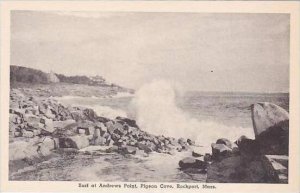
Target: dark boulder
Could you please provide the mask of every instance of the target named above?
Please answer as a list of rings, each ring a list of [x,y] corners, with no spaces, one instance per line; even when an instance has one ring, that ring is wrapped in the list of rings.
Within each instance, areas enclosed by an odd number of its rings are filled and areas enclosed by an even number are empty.
[[[207,167],[207,163],[203,161],[190,157],[187,157],[179,161],[179,167],[184,170],[185,169],[191,168],[204,169]]]
[[[136,121],[128,118],[122,117],[118,117],[120,116],[116,117],[116,119],[118,122],[122,122],[124,124],[125,123],[129,126],[137,128],[139,128],[137,124],[136,125]]]
[[[218,161],[219,161],[224,158],[229,157],[232,155],[232,149],[227,146],[223,144],[219,144],[213,143],[211,144],[212,150],[212,159]]]
[[[216,143],[217,144],[223,144],[230,148],[232,148],[232,145],[231,141],[227,140],[229,139],[223,138],[221,138],[217,140]]]

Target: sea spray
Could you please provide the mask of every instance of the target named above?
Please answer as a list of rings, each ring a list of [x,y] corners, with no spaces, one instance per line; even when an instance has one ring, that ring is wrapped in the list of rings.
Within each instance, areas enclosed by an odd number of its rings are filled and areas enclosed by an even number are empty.
[[[162,135],[175,137],[177,138],[182,137],[194,139],[200,145],[204,145],[206,146],[220,138],[224,137],[233,141],[237,139],[242,135],[247,135],[250,139],[254,136],[252,128],[237,127],[227,126],[223,124],[211,121],[202,120],[202,121],[192,118],[185,112],[176,105],[176,93],[171,84],[164,80],[155,80],[141,87],[136,93],[132,101],[132,105],[134,109],[137,122],[141,129],[156,135]]]

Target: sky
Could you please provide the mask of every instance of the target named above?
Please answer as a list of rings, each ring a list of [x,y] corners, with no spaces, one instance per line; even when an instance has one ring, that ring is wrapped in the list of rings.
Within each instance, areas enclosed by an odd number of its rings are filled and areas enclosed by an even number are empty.
[[[181,13],[101,12],[13,11],[11,15],[11,64],[39,69],[47,72],[51,71],[67,75],[101,75],[109,82],[136,89],[154,80],[165,80],[176,86],[187,90],[245,92],[288,92],[289,86],[289,14],[205,13]]]

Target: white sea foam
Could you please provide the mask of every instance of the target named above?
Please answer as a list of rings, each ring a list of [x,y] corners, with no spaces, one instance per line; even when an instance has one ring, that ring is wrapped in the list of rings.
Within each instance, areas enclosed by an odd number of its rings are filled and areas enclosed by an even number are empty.
[[[120,109],[114,109],[110,107],[106,106],[102,106],[98,105],[91,106],[85,105],[85,107],[90,108],[94,110],[98,116],[106,117],[112,119],[114,119],[119,116],[123,117],[127,117],[127,113],[124,111]]]
[[[219,138],[225,137],[233,141],[237,139],[242,135],[246,135],[248,137],[253,138],[254,134],[252,128],[234,127],[224,125],[220,123],[209,121],[200,121],[191,117],[176,106],[175,97],[175,92],[171,85],[167,81],[161,80],[156,80],[143,86],[137,91],[132,101],[132,105],[134,109],[138,125],[148,132],[158,135],[162,135],[176,137],[185,137],[194,139],[199,144],[207,145],[215,141]]]
[[[94,97],[89,97],[71,96],[64,96],[62,97],[56,97],[55,99],[61,103],[75,107],[81,107],[90,108],[94,110],[98,116],[106,117],[112,119],[114,119],[118,116],[125,117],[127,117],[127,113],[124,111],[120,109],[115,109],[108,106],[96,105],[98,104],[92,105],[87,104],[84,102],[90,100],[88,99],[93,99],[93,100],[97,99],[101,99],[102,98]]]

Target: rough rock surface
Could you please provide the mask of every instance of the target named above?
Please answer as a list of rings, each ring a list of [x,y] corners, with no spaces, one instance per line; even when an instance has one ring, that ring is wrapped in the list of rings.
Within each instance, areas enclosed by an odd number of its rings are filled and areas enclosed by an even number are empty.
[[[258,103],[251,106],[252,118],[253,125],[257,143],[259,144],[261,153],[263,154],[280,155],[288,155],[289,133],[289,115],[287,111],[280,107],[274,104],[270,103]]]

